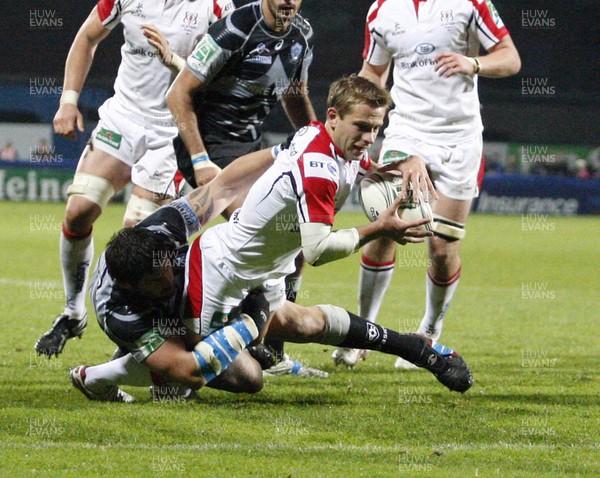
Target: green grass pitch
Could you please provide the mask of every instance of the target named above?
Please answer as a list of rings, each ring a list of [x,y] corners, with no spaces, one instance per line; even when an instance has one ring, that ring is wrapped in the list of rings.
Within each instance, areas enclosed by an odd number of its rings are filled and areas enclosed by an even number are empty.
[[[459,350],[472,367],[477,382],[466,395],[450,393],[425,371],[399,372],[393,368],[394,357],[373,353],[353,371],[334,369],[331,359],[332,346],[288,344],[288,351],[303,362],[332,372],[328,380],[287,378],[269,380],[262,392],[254,396],[229,394],[206,389],[197,403],[152,402],[146,389],[126,389],[139,399],[132,405],[91,402],[69,385],[68,369],[82,363],[93,364],[108,360],[114,347],[92,318],[82,340],[71,340],[57,361],[35,356],[32,345],[63,306],[57,239],[64,208],[62,204],[0,203],[1,252],[0,259],[2,342],[0,349],[0,477],[41,476],[358,477],[519,477],[600,476],[600,410],[599,349],[600,218],[580,218],[472,216],[462,248],[463,274],[457,295],[447,315],[442,342]],[[399,248],[396,272],[379,321],[396,330],[413,331],[421,318],[424,296],[425,246]],[[332,303],[356,311],[358,255],[337,263],[306,271],[300,301],[305,304]],[[94,228],[97,254],[120,224],[123,206],[110,206]],[[341,213],[337,228],[366,222],[360,213]]]

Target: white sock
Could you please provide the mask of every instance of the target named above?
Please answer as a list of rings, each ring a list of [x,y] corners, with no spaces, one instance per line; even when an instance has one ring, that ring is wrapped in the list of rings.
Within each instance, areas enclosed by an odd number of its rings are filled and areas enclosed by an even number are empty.
[[[363,255],[361,259],[361,264],[359,278],[359,315],[369,321],[376,322],[385,294],[391,282],[394,271],[395,260],[387,262],[376,262],[369,259]]]
[[[150,371],[144,364],[137,362],[131,354],[128,354],[123,357],[95,366],[86,367],[85,372],[85,385],[93,392],[94,388],[99,391],[115,385],[126,385],[143,387],[153,385]]]
[[[84,237],[79,237],[68,232],[63,225],[63,229],[60,236],[60,254],[63,277],[63,284],[66,297],[66,304],[64,313],[70,315],[74,319],[80,318],[86,309],[85,303],[88,274],[94,253],[93,239],[91,233]]]
[[[433,279],[428,271],[426,275],[426,307],[425,314],[421,322],[418,332],[430,338],[436,343],[439,338],[442,331],[444,316],[449,306],[455,291],[458,285],[461,269],[460,269],[451,277],[443,281],[438,281]]]

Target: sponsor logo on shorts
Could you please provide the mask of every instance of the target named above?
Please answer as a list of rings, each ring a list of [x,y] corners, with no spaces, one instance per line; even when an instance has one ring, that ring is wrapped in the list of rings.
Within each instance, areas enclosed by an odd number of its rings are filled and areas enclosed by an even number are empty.
[[[96,139],[107,144],[116,149],[119,149],[121,144],[122,139],[122,135],[108,129],[104,128],[100,128],[100,129],[96,135]]]
[[[210,327],[213,329],[219,329],[226,325],[229,321],[228,314],[224,312],[220,311],[215,311],[212,316],[210,322]]]
[[[383,155],[382,160],[382,164],[385,165],[404,159],[408,157],[408,154],[405,153],[397,150],[387,150]]]

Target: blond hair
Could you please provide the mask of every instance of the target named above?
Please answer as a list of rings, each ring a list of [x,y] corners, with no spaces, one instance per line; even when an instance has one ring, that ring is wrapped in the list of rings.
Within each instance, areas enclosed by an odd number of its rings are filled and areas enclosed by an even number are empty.
[[[374,108],[384,107],[387,108],[391,105],[391,98],[388,91],[365,78],[354,74],[339,79],[332,83],[329,90],[327,101],[327,107],[335,108],[340,117],[344,117],[350,111],[352,107],[358,104],[366,104]]]

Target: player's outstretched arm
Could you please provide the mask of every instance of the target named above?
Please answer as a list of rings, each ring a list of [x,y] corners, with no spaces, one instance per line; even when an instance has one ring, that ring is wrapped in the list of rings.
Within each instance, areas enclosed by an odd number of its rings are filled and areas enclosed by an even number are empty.
[[[381,237],[386,237],[402,244],[423,242],[425,237],[431,236],[433,232],[417,229],[422,225],[429,223],[431,219],[423,219],[409,222],[401,220],[397,213],[402,200],[400,195],[390,207],[379,216],[377,220],[369,224],[355,228],[332,231],[330,225],[316,222],[300,224],[302,251],[307,262],[313,266],[317,266],[347,257],[369,242]]]
[[[77,106],[78,98],[91,67],[97,45],[110,33],[109,29],[105,28],[101,21],[96,6],[90,14],[80,28],[69,51],[66,62],[63,89],[58,110],[54,118],[53,123],[55,133],[73,140],[77,139],[75,127],[81,132],[85,131],[83,118]]]
[[[205,224],[216,217],[225,209],[236,200],[244,198],[250,188],[256,181],[273,163],[273,157],[272,148],[267,148],[238,158],[219,173],[216,178],[206,185],[200,187],[189,193],[186,197],[201,225]]]

